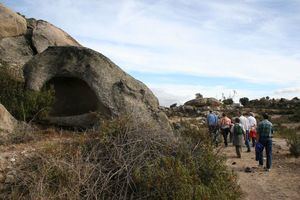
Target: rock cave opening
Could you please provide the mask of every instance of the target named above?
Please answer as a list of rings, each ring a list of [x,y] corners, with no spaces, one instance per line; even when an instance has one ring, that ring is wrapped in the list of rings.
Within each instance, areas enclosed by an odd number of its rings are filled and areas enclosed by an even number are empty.
[[[53,87],[55,91],[55,99],[54,104],[50,113],[51,116],[60,117],[72,116],[85,114],[91,112],[97,111],[99,107],[97,97],[95,93],[89,86],[86,82],[78,78],[70,77],[54,77],[47,82],[46,87]]]

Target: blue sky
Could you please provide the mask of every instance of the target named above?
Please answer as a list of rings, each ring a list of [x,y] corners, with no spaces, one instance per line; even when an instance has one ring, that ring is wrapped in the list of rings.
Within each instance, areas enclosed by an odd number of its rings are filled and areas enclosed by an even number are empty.
[[[233,91],[237,92],[235,99],[245,96],[252,98],[258,98],[263,96],[292,98],[300,95],[300,0],[229,0],[225,1],[219,0],[202,1],[198,0],[113,0],[79,0],[75,1],[67,0],[0,0],[4,4],[12,9],[29,17],[46,20],[66,31],[83,45],[103,53],[124,70],[136,78],[144,82],[158,97],[162,105],[169,105],[175,102],[182,103],[194,97],[194,94],[199,92],[206,96],[221,98],[223,93],[226,96],[233,96]]]

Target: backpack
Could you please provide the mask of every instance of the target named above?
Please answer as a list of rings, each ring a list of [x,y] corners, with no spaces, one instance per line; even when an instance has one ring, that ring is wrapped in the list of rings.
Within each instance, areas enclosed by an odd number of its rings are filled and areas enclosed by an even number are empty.
[[[243,131],[239,124],[235,124],[234,127],[234,133],[236,133],[236,135],[243,135]]]

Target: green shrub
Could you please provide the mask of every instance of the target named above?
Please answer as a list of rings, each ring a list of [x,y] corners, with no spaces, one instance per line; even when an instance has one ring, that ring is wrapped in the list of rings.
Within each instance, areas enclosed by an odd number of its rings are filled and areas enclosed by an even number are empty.
[[[249,98],[245,97],[241,98],[240,97],[239,101],[243,106],[247,106],[249,103]]]
[[[228,99],[224,99],[222,102],[226,105],[232,105],[234,102],[232,98],[226,98]]]
[[[293,134],[289,134],[287,138],[287,142],[289,146],[289,150],[291,154],[292,155],[296,157],[297,159],[300,155],[300,134],[297,134],[295,131]]]
[[[289,147],[290,154],[296,157],[299,157],[300,155],[300,134],[296,132],[298,131],[296,129],[292,129],[288,128],[279,127],[275,134],[277,134],[281,137],[285,138]]]
[[[52,105],[54,101],[54,89],[44,89],[40,92],[31,91],[25,90],[25,86],[23,81],[13,76],[8,67],[7,68],[5,65],[0,68],[0,103],[4,105],[6,108],[16,119],[25,121],[30,120],[36,116],[36,114],[42,111],[47,112]]]
[[[300,122],[300,105],[295,108],[293,113],[291,117],[290,116],[290,120],[294,121],[295,122]]]

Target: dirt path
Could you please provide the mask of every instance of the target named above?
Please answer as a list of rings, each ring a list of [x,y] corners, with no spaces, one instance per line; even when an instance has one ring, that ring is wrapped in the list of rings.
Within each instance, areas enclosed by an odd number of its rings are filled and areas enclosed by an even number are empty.
[[[297,159],[290,156],[287,145],[284,139],[273,138],[273,166],[271,172],[266,172],[262,169],[258,168],[258,163],[255,159],[254,149],[249,153],[246,152],[246,148],[243,148],[242,158],[240,159],[236,158],[235,151],[234,147],[230,145],[229,147],[222,149],[227,158],[227,166],[237,173],[239,178],[239,183],[244,193],[243,199],[250,200],[264,199],[265,200],[271,199],[274,200],[285,200],[289,199],[294,200],[300,200],[300,158]],[[250,167],[253,172],[249,173],[244,172],[246,167]]]

